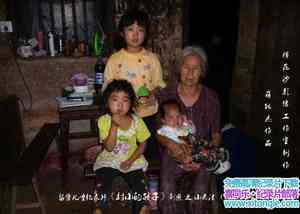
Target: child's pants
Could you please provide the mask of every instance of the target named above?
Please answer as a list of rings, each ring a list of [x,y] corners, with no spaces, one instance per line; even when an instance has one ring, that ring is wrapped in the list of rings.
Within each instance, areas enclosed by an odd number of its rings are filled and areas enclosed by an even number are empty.
[[[108,201],[110,198],[115,199],[117,196],[115,192],[112,196],[112,184],[114,179],[118,176],[122,176],[125,180],[129,186],[131,195],[135,193],[142,195],[147,192],[146,189],[146,182],[144,172],[141,170],[137,170],[126,173],[123,173],[116,169],[105,167],[107,168],[101,168],[95,171],[96,175],[97,189],[99,196],[104,195],[106,196],[106,198],[100,197],[100,208],[104,214],[108,213]],[[132,200],[132,214],[138,214],[143,206],[145,205],[145,200]]]

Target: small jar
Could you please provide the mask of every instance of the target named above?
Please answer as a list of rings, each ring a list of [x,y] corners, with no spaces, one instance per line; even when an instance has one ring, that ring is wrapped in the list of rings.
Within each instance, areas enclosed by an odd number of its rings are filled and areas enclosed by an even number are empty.
[[[86,45],[84,41],[80,41],[78,44],[78,49],[80,53],[84,56],[86,55]]]

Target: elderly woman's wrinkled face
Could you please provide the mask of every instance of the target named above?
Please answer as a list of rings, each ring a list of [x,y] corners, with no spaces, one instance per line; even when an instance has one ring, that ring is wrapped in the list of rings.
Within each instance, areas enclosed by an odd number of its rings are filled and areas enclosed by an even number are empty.
[[[203,74],[201,66],[202,62],[203,63],[201,58],[199,56],[195,55],[189,55],[184,57],[183,62],[181,66],[180,76],[180,80],[182,84],[190,86],[198,84],[200,79]]]

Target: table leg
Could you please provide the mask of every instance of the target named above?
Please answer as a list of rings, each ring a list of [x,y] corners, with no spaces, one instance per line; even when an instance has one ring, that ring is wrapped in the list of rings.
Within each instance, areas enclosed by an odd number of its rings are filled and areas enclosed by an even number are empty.
[[[61,161],[62,171],[63,175],[63,179],[66,178],[67,171],[68,167],[69,146],[69,121],[67,120],[61,120],[60,123],[60,143]]]
[[[90,122],[90,127],[91,131],[93,134],[97,134],[98,133],[97,126],[97,119],[91,119]]]

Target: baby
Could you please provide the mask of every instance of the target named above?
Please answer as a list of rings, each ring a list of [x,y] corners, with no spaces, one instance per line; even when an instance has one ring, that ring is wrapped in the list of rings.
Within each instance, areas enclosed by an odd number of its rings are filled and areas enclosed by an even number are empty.
[[[160,119],[162,124],[161,128],[157,131],[158,134],[166,137],[172,140],[176,143],[181,144],[188,142],[188,136],[196,131],[192,123],[189,123],[184,115],[181,110],[180,105],[177,101],[172,99],[173,100],[168,100],[161,103],[160,108]],[[191,155],[185,159],[184,164],[179,165],[181,166],[180,167],[186,170],[195,170],[199,168],[199,164],[196,165],[192,163],[192,153],[189,154]]]
[[[229,155],[227,151],[223,148],[215,147],[210,145],[207,141],[203,140],[199,140],[197,141],[195,137],[196,129],[192,121],[188,121],[186,117],[182,112],[180,105],[176,100],[168,100],[161,103],[160,108],[160,117],[162,126],[157,132],[158,134],[166,137],[170,139],[179,144],[187,142],[191,145],[191,153],[190,157],[187,157],[183,164],[180,165],[180,167],[186,170],[195,170],[199,169],[199,163],[201,163],[207,170],[216,174],[222,174],[230,168]]]
[[[194,133],[195,127],[191,124],[189,124],[185,116],[182,112],[180,106],[180,105],[177,101],[172,99],[173,100],[168,100],[161,103],[160,108],[160,119],[162,124],[161,128],[157,131],[158,134],[169,138],[175,142],[176,143],[184,143],[184,138],[185,138],[190,134]]]

